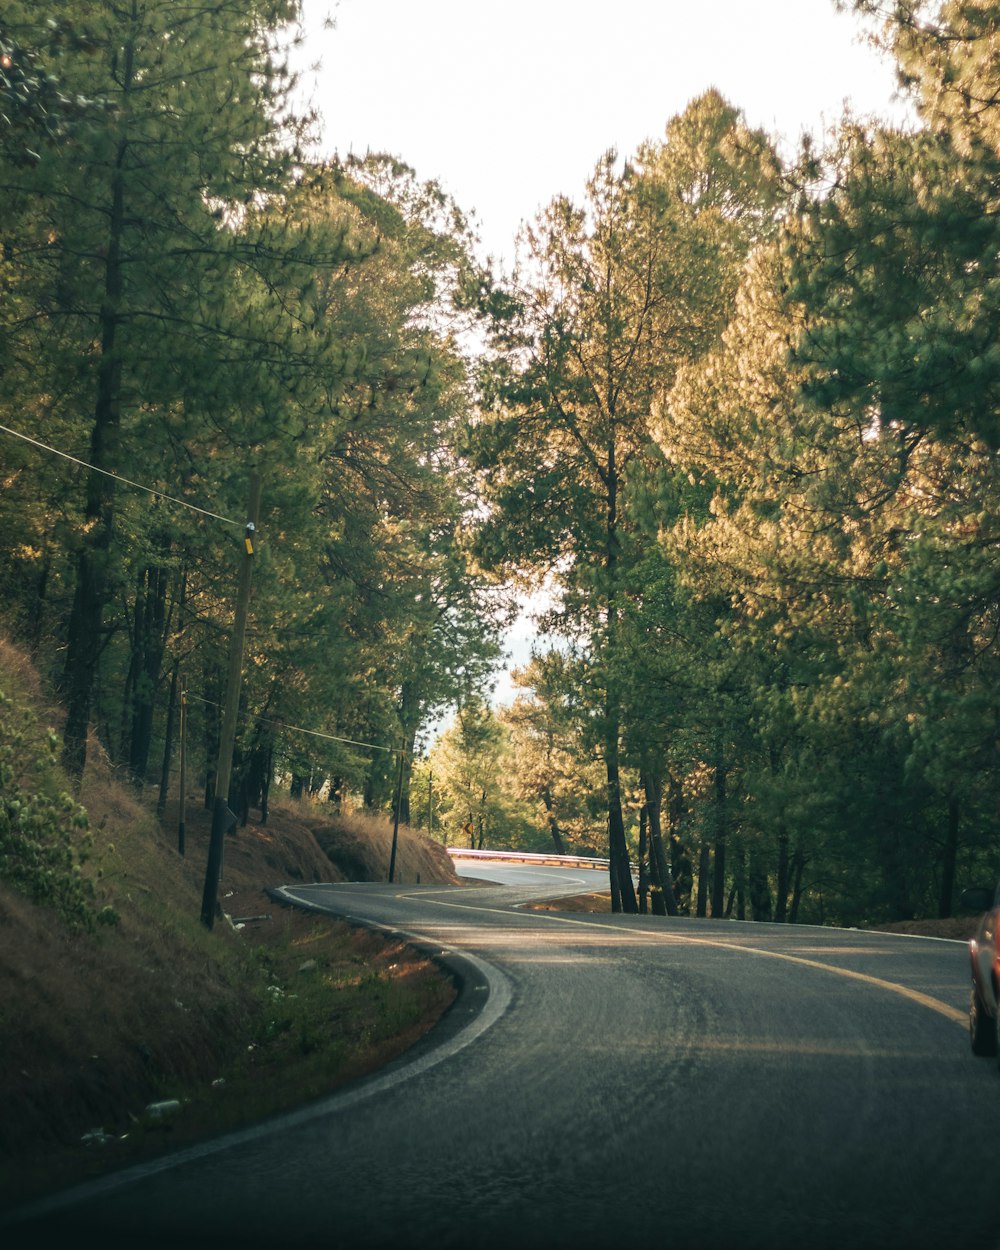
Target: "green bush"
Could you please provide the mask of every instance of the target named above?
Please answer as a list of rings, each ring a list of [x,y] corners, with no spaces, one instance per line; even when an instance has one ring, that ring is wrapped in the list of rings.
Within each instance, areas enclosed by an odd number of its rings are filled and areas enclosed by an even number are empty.
[[[42,731],[33,714],[0,690],[0,882],[38,903],[55,909],[68,922],[91,929],[96,921],[92,885],[80,872],[90,844],[87,813],[66,789],[66,783],[57,764],[59,740],[54,730]]]

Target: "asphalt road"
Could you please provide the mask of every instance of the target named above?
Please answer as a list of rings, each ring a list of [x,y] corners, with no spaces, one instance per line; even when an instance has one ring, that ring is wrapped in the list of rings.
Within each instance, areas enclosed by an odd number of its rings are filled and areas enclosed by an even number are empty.
[[[40,1244],[42,1236],[113,1245],[168,1245],[492,1248],[635,1246],[914,1250],[1000,1246],[1000,1080],[995,1063],[971,1057],[965,1025],[968,990],[967,951],[958,943],[818,928],[522,911],[516,901],[595,888],[592,873],[533,868],[516,871],[476,864],[475,875],[519,883],[466,888],[359,885],[295,887],[287,893],[302,903],[417,936],[461,969],[464,991],[438,1031],[385,1073],[299,1113],[90,1187],[1,1232],[5,1245]]]

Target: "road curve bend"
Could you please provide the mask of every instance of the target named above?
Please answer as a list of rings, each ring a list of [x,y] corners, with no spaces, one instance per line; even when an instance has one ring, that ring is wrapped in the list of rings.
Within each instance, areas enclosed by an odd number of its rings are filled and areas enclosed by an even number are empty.
[[[593,874],[543,866],[475,864],[478,887],[327,885],[285,887],[288,901],[399,932],[462,970],[461,1008],[419,1048],[375,1079],[290,1115],[23,1211],[11,1234],[104,1237],[110,1245],[314,1246],[420,1248],[664,1246],[939,1250],[944,1246],[997,1246],[995,1157],[1000,1088],[995,1065],[972,1059],[965,1029],[968,957],[962,944],[855,931],[650,917],[584,916],[524,909],[532,899],[593,889]]]

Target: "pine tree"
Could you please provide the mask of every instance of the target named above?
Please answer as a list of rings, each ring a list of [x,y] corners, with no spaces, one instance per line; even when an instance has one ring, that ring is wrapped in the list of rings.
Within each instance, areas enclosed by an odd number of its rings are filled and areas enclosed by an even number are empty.
[[[62,684],[68,707],[62,762],[78,777],[83,768],[94,676],[106,636],[105,613],[116,584],[115,529],[118,503],[114,475],[156,478],[151,459],[135,454],[134,440],[156,430],[155,446],[192,407],[204,413],[225,389],[231,411],[241,400],[233,358],[259,354],[264,343],[252,344],[226,314],[224,278],[247,259],[233,228],[243,207],[281,191],[293,156],[294,126],[282,140],[281,95],[288,78],[271,50],[275,29],[296,14],[292,0],[199,4],[180,10],[163,0],[133,0],[116,8],[80,0],[72,15],[87,32],[87,46],[62,60],[65,90],[107,103],[100,121],[77,126],[70,142],[45,149],[31,168],[7,170],[2,191],[22,208],[21,233],[8,245],[8,265],[29,298],[4,325],[15,393],[29,397],[26,414],[42,423],[57,408],[56,425],[72,420],[72,448],[93,467],[86,479]],[[6,11],[7,29],[28,45],[39,43],[46,27],[35,5],[15,4]]]

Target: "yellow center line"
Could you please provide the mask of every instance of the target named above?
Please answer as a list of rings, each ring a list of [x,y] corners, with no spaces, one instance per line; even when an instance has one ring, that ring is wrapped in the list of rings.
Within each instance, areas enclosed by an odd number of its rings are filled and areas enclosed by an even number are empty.
[[[691,937],[675,934],[624,931],[608,925],[541,912],[533,914],[543,923],[560,924],[626,935],[631,939],[660,943],[700,946],[754,955],[786,962],[829,973],[898,995],[930,1010],[962,1026],[967,1027],[967,1015],[939,999],[901,984],[801,956],[741,945],[716,939]],[[429,898],[427,892],[420,895],[401,895],[397,897],[422,898],[435,906],[466,910],[466,905]],[[508,917],[510,913],[502,909],[476,908],[475,910]]]

